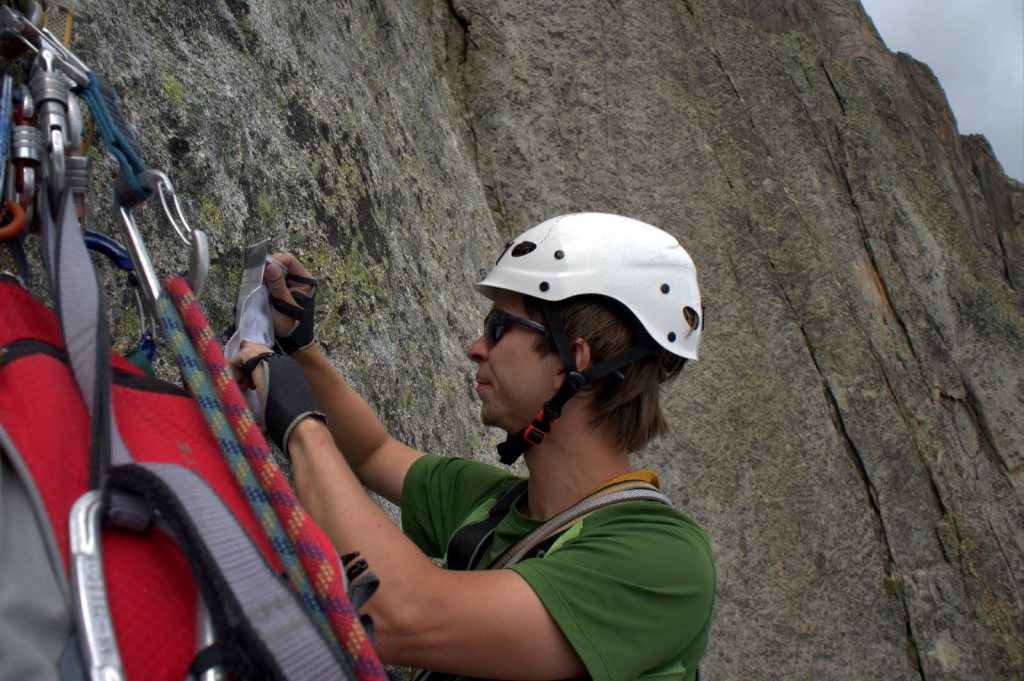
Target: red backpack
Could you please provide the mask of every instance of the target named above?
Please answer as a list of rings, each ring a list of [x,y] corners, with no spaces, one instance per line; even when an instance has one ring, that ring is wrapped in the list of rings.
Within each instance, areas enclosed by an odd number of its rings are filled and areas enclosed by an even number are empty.
[[[202,672],[204,665],[226,668],[243,677],[324,678],[362,677],[329,649],[282,576],[282,566],[225,461],[193,397],[179,387],[151,378],[115,353],[110,356],[112,408],[121,437],[137,463],[112,467],[106,489],[107,521],[101,536],[102,574],[74,579],[69,523],[89,523],[88,510],[71,510],[90,491],[90,420],[71,369],[57,317],[9,277],[0,277],[0,446],[40,525],[36,533],[50,563],[39,568],[49,570],[66,608],[54,608],[55,616],[6,622],[27,642],[60,641],[64,667],[73,663],[84,627],[104,627],[104,613],[86,613],[97,621],[74,623],[75,590],[88,591],[105,582],[113,632],[97,632],[100,649],[115,639],[127,678],[185,679],[204,644],[197,640],[199,585],[209,606],[216,645],[192,671]],[[281,610],[272,626],[294,628],[286,651],[267,634],[237,590],[261,590],[265,606]],[[40,580],[40,575],[4,574],[5,587]],[[44,594],[25,592],[24,609],[36,608]],[[5,555],[33,553],[8,544],[10,533],[3,534]],[[5,666],[10,664],[27,651],[4,649]],[[215,551],[230,552],[234,566],[219,565]],[[235,531],[195,527],[202,524],[236,524]],[[141,514],[130,506],[146,498]],[[5,480],[5,499],[10,499],[11,480]],[[19,609],[5,607],[4,619]],[[97,492],[96,507],[105,500]]]

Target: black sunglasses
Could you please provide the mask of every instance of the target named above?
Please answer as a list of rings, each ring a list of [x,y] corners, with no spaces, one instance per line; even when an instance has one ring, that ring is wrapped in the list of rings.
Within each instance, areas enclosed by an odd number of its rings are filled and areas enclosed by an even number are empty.
[[[485,318],[484,323],[484,337],[492,345],[498,342],[506,330],[506,326],[510,323],[514,323],[545,333],[547,332],[546,327],[534,321],[508,313],[499,309],[492,309]]]

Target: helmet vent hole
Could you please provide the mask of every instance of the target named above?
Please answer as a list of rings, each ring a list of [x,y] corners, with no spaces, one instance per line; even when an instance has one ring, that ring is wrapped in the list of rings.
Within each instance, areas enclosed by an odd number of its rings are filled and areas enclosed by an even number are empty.
[[[663,283],[660,288],[661,292],[664,294],[668,294],[670,291],[670,287],[667,283]]]
[[[563,251],[561,250],[557,250],[554,254],[555,259],[560,260],[564,259],[565,255]]]
[[[540,291],[542,292],[546,292],[548,291],[550,287],[548,282],[541,282],[539,286]]]
[[[528,254],[534,251],[537,247],[535,243],[527,241],[525,241],[516,245],[511,252],[512,257],[520,257]]]
[[[699,315],[695,310],[689,307],[683,307],[683,316],[686,322],[689,326],[691,330],[697,329],[699,325]]]
[[[667,337],[669,342],[673,342],[676,340],[676,336],[675,332],[670,332]]]

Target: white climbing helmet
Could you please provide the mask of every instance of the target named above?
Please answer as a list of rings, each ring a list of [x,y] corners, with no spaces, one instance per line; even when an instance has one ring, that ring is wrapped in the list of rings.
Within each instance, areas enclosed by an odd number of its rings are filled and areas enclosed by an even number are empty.
[[[704,322],[694,263],[675,238],[660,229],[634,219],[602,213],[575,213],[552,218],[528,230],[509,242],[493,268],[475,289],[493,300],[502,288],[548,301],[560,301],[577,295],[594,294],[612,298],[629,309],[659,346],[673,355],[695,360]]]

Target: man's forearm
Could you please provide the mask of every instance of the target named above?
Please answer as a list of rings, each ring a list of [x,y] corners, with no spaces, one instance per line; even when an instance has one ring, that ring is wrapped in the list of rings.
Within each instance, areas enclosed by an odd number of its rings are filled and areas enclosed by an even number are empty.
[[[395,650],[392,642],[424,627],[410,623],[421,621],[424,575],[439,571],[365,493],[353,473],[338,454],[321,422],[308,418],[297,426],[290,442],[296,491],[302,503],[319,527],[324,530],[340,553],[358,551],[381,581],[382,587],[366,606],[366,611],[373,615],[377,632],[378,651],[384,659],[391,661],[401,650]]]
[[[328,426],[336,446],[342,453],[353,470],[358,474],[363,463],[389,439],[388,432],[372,409],[361,396],[352,389],[317,347],[314,345],[292,354],[302,367],[320,405],[328,418]]]

